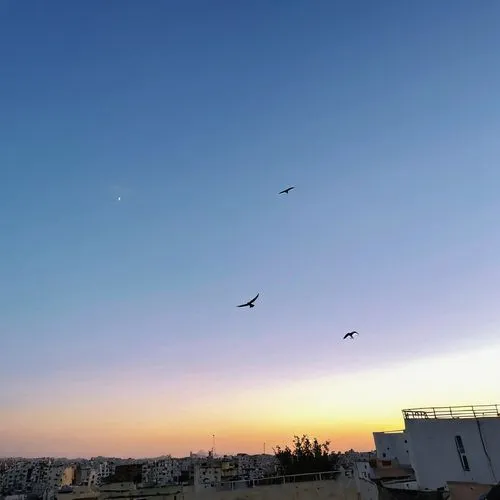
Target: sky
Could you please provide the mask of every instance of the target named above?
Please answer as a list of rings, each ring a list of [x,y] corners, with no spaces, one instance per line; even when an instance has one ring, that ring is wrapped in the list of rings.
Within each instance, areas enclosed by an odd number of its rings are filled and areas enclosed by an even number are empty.
[[[372,449],[372,431],[402,428],[401,409],[410,407],[500,402],[494,371],[500,352],[499,326],[500,184],[499,3],[459,0],[442,2],[262,0],[233,2],[218,0],[42,2],[4,0],[0,10],[0,455],[127,456],[181,455],[211,447],[214,433],[218,453],[268,451],[302,433],[332,441],[332,449]],[[234,307],[261,292],[254,309]],[[350,329],[361,333],[353,342],[341,338]],[[289,185],[297,186],[288,196],[276,194]]]

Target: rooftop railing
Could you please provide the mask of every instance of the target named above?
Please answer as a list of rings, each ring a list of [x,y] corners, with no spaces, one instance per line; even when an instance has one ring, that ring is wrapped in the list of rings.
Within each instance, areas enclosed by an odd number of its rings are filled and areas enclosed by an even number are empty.
[[[246,480],[225,481],[216,485],[216,489],[220,491],[225,490],[230,490],[252,488],[263,486],[282,485],[292,483],[298,483],[302,482],[335,480],[343,473],[339,471],[326,471],[324,472],[289,475],[265,477],[265,478]]]
[[[500,404],[493,404],[489,405],[480,405],[460,406],[416,408],[403,410],[403,416],[405,420],[416,419],[465,419],[491,417],[500,417]]]

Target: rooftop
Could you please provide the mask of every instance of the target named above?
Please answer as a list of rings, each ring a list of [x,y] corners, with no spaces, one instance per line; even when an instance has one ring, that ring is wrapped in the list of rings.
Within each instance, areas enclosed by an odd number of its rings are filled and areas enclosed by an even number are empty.
[[[438,407],[430,407],[407,409],[403,410],[403,416],[405,420],[416,419],[465,419],[491,417],[500,417],[500,404],[492,404],[488,405],[476,405],[460,406]]]
[[[478,500],[480,496],[488,493],[491,489],[493,485],[482,484],[470,482],[462,482],[448,481],[447,485],[451,495],[451,498],[455,500]]]

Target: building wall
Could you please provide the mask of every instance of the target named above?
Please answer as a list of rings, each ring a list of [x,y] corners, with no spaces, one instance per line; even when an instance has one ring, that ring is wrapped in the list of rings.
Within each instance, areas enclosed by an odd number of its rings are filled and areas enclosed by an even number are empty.
[[[377,486],[372,482],[368,480],[364,479],[359,479],[356,483],[357,489],[359,496],[360,500],[379,500],[379,494]]]
[[[411,465],[409,448],[410,446],[408,437],[404,431],[399,432],[374,432],[373,435],[376,448],[377,458],[384,459],[397,460],[402,465]]]
[[[447,481],[467,481],[485,484],[493,484],[500,481],[500,418],[465,418],[461,419],[406,419],[406,432],[410,446],[410,459],[415,472],[417,481],[422,489],[434,489],[445,486]],[[456,435],[461,436],[470,471],[464,471],[455,440]],[[490,457],[491,463],[488,459],[481,440],[481,434],[486,449]],[[480,434],[478,427],[478,422],[481,430]]]
[[[87,487],[76,487],[70,492],[65,493],[61,492],[55,492],[55,500],[95,500],[99,497],[100,493],[99,491],[90,489]]]
[[[450,500],[477,500],[482,496],[480,495],[485,495],[489,492],[493,485],[486,485],[475,483],[459,483],[449,482],[448,486],[450,494]]]
[[[71,466],[64,468],[61,474],[61,478],[60,483],[61,486],[68,486],[72,484],[73,484],[75,477],[76,471],[75,467]]]
[[[386,488],[391,491],[394,490],[412,490],[416,491],[419,489],[418,484],[415,480],[395,480],[393,481],[386,481],[383,483]],[[473,499],[476,500],[478,499]]]
[[[197,491],[207,488],[213,488],[222,481],[222,468],[220,462],[216,463],[211,463],[195,464],[194,469],[194,486]]]
[[[355,463],[354,468],[354,483],[360,500],[378,500],[378,487],[370,480],[374,475],[373,470],[368,461],[360,461]]]
[[[354,467],[354,477],[357,479],[363,479],[368,480],[374,478],[375,475],[373,469],[368,461],[358,461],[360,462],[355,462]]]
[[[358,496],[354,483],[347,486],[340,481],[328,480],[297,483],[289,483],[280,485],[266,486],[260,486],[243,490],[223,491],[205,490],[200,492],[190,491],[186,490],[181,497],[175,500],[265,500],[288,500],[292,499],[299,500],[319,500],[323,499],[358,500]]]

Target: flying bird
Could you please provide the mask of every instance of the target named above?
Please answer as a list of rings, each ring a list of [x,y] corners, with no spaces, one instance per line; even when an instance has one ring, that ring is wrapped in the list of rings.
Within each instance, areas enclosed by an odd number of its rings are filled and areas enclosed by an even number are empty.
[[[287,194],[296,187],[294,186],[290,186],[292,187],[289,187],[279,192],[278,194]]]
[[[259,296],[259,292],[255,297],[246,303],[236,306],[239,307],[247,307],[251,308],[255,307],[254,301],[255,302]]]
[[[360,334],[356,331],[351,331],[353,332],[349,332],[345,334],[343,338],[344,340],[349,337],[351,339],[355,338],[352,336],[357,335],[359,335]]]

